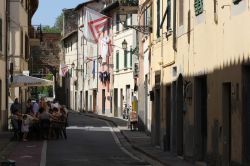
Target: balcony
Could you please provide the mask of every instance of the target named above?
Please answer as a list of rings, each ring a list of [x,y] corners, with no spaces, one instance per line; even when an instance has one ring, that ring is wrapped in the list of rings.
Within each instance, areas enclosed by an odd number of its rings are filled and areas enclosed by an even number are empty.
[[[138,4],[139,0],[119,0],[119,4],[122,6],[138,6]]]

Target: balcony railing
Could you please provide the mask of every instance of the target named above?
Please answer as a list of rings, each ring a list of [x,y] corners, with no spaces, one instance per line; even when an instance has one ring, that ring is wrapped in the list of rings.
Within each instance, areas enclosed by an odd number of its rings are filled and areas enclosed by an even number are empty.
[[[139,0],[119,0],[120,5],[125,6],[138,6],[138,4]]]

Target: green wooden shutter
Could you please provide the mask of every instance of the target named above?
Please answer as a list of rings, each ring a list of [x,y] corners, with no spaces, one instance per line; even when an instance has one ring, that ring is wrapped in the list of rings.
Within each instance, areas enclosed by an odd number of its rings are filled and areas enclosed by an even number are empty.
[[[167,30],[170,30],[171,28],[171,0],[167,0]]]
[[[127,68],[127,50],[124,50],[124,68]]]
[[[237,5],[241,0],[232,0],[233,4]]]
[[[117,13],[116,18],[116,32],[119,32],[119,26],[120,20],[119,19],[119,15]]]
[[[132,45],[130,48],[130,66],[132,69]]]
[[[195,15],[197,16],[201,14],[202,12],[203,14],[203,0],[195,0],[194,3]]]
[[[2,25],[2,19],[0,17],[0,51],[2,51],[2,38],[3,40],[2,35],[2,28],[3,30]]]
[[[157,34],[156,32],[157,38],[160,37],[160,10],[161,12],[160,7],[160,0],[157,0]]]
[[[116,70],[119,70],[119,51],[117,51],[116,54]]]

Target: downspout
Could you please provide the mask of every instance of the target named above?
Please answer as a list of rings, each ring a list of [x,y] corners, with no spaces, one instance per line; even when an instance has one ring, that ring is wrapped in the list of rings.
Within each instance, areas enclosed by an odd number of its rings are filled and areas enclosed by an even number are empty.
[[[78,82],[80,81],[78,79],[79,78],[79,64],[78,63],[79,63],[78,60],[79,60],[79,55],[78,54],[79,51],[78,51],[78,30],[77,30],[77,39],[76,39],[76,54],[77,54],[77,63],[76,64],[77,66],[76,66],[76,72],[77,72],[77,83],[76,83],[76,86],[77,86],[77,95],[74,94],[74,97],[75,97],[75,103],[78,103],[78,104],[75,104],[75,107],[78,107],[74,109],[78,110],[79,107],[78,106],[79,103],[76,100],[78,100],[76,98],[78,98],[78,97],[76,97],[78,95],[78,92],[79,92],[79,86],[78,87],[79,83]],[[74,93],[76,93],[75,91]],[[80,72],[81,72],[81,71]],[[75,88],[76,89],[76,88]]]
[[[6,7],[5,20],[6,24],[5,31],[6,36],[5,41],[5,58],[6,62],[5,69],[6,83],[5,87],[6,85],[6,99],[5,103],[6,101],[6,106],[4,114],[4,119],[3,117],[4,122],[2,128],[2,129],[7,131],[8,129],[8,106],[9,102],[8,104],[9,90],[9,78],[8,61],[8,43],[9,39],[8,41],[9,34],[8,36],[9,26],[10,4],[9,0],[6,0],[5,9]]]

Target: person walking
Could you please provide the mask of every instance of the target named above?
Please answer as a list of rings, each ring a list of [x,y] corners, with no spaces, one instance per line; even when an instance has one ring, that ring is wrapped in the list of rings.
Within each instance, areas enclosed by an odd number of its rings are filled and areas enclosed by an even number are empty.
[[[21,104],[19,103],[18,98],[15,98],[14,103],[13,102],[10,108],[11,114],[14,114],[16,112],[21,112]]]

